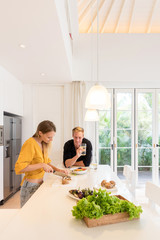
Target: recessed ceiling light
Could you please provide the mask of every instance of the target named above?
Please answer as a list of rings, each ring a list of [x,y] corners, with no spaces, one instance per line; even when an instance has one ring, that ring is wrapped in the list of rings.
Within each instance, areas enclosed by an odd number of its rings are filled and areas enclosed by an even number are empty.
[[[20,44],[19,47],[24,48],[26,48],[26,45],[22,44]]]
[[[41,73],[41,76],[45,76],[45,73]]]

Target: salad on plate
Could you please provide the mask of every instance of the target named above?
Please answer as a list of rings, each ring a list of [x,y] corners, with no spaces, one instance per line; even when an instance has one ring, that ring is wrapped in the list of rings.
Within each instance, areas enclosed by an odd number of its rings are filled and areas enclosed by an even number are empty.
[[[87,168],[83,167],[77,167],[79,168],[75,168],[71,170],[73,174],[75,174],[79,175],[87,173]]]

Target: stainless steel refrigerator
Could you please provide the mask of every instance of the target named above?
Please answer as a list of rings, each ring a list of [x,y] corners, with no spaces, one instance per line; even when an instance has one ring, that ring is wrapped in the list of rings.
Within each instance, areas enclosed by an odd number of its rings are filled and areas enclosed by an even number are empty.
[[[4,165],[4,173],[3,171],[4,177],[4,201],[8,199],[10,197],[16,192],[20,189],[21,176],[15,174],[15,169],[14,171],[16,161],[17,161],[20,152],[21,146],[21,141],[22,125],[22,121],[21,117],[12,115],[13,114],[4,113]]]

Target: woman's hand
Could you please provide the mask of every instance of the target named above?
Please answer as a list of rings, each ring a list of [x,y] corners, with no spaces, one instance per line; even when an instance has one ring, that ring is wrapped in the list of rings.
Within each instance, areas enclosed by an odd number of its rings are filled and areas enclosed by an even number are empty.
[[[66,169],[59,169],[58,171],[66,174],[67,176],[69,173],[70,172]]]
[[[53,168],[47,164],[43,163],[43,166],[42,166],[44,170],[44,171],[50,173],[48,172],[53,172]]]

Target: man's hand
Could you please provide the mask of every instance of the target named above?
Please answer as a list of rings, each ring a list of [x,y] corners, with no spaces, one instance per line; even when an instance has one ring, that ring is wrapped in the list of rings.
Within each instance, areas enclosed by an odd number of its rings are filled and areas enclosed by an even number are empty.
[[[76,154],[78,158],[81,156],[83,149],[84,148],[80,147],[76,150]]]

